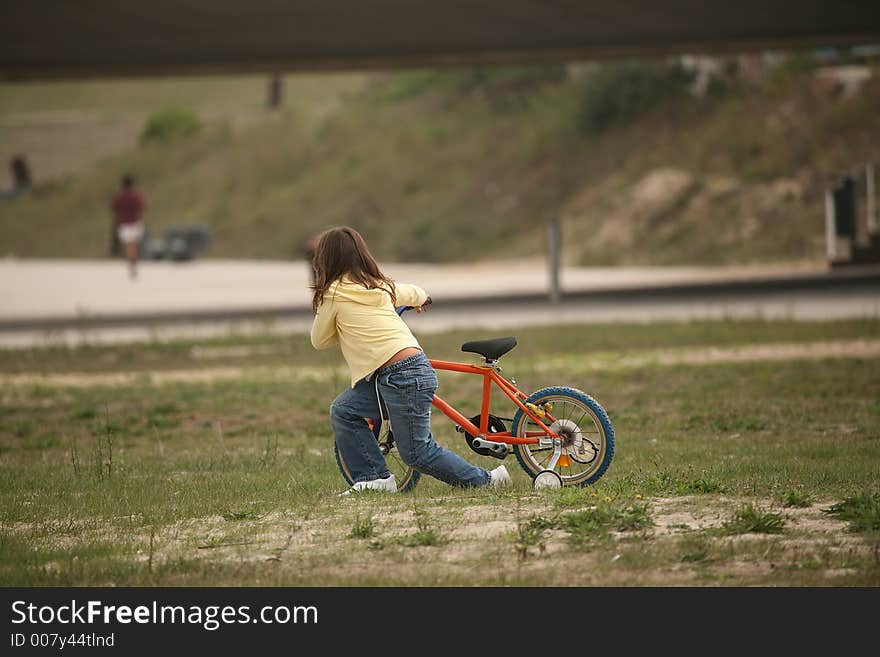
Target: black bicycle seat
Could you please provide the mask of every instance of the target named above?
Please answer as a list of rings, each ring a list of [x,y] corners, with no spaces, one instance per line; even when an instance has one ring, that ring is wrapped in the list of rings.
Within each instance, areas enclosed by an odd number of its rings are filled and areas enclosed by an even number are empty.
[[[514,348],[517,343],[515,337],[504,337],[492,339],[472,341],[464,343],[461,348],[462,352],[476,353],[482,355],[488,360],[496,360]]]

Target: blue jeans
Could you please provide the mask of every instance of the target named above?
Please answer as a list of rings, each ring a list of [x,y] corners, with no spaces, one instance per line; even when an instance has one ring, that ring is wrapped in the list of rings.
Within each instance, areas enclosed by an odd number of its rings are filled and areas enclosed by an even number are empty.
[[[383,478],[390,474],[376,440],[364,418],[380,418],[376,387],[385,403],[398,452],[405,464],[421,472],[455,486],[470,487],[489,485],[490,474],[484,469],[471,464],[455,453],[441,447],[433,438],[430,427],[432,402],[438,383],[436,373],[424,353],[420,352],[377,371],[371,381],[361,380],[338,396],[331,405],[330,413],[335,442],[347,466],[354,482]]]

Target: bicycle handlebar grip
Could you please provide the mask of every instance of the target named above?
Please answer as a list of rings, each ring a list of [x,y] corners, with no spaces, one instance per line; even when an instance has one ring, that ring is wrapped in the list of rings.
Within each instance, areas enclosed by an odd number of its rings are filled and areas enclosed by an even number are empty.
[[[414,308],[414,306],[401,306],[396,308],[397,315],[401,315],[405,312]],[[429,295],[423,305],[432,305],[432,299]]]

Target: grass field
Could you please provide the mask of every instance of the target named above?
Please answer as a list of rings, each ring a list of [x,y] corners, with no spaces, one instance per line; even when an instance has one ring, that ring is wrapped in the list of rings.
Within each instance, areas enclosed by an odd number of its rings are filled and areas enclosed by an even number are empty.
[[[305,337],[227,338],[209,341],[1,352],[0,367],[0,584],[6,586],[156,585],[419,586],[455,585],[592,586],[875,586],[880,584],[880,329],[878,320],[818,323],[724,322],[578,326],[516,330],[519,346],[504,359],[504,369],[525,391],[562,383],[588,391],[609,411],[617,436],[616,455],[607,474],[594,486],[537,492],[512,456],[505,462],[515,481],[509,489],[459,490],[425,477],[410,494],[336,497],[346,487],[335,462],[326,408],[347,382],[339,355],[312,351]],[[439,393],[464,411],[478,412],[479,381],[441,372]],[[499,462],[471,451],[440,413],[435,414],[435,437],[470,460],[491,469]],[[422,342],[433,358],[468,360],[457,348],[467,334],[426,335]],[[835,344],[834,358],[817,347]]]

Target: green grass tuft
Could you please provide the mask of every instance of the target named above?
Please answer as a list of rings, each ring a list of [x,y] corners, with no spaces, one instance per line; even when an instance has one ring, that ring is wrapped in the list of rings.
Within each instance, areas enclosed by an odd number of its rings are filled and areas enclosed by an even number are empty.
[[[815,497],[811,494],[795,490],[788,490],[781,494],[779,499],[783,506],[789,508],[806,508],[811,506],[815,502]]]
[[[580,541],[592,538],[601,538],[616,530],[622,532],[644,529],[654,525],[648,504],[635,504],[630,506],[602,503],[583,510],[569,513],[562,516],[559,523],[561,527],[569,532],[573,540]]]
[[[427,513],[422,510],[416,510],[415,514],[416,516],[417,529],[414,533],[398,537],[397,543],[405,547],[434,546],[440,546],[448,543],[448,538],[431,525]]]
[[[679,487],[679,491],[683,494],[700,494],[725,493],[726,487],[720,481],[713,479],[698,478],[684,483]]]
[[[546,548],[544,540],[546,530],[554,525],[552,522],[541,516],[532,516],[526,521],[520,520],[517,525],[517,529],[515,537],[515,545],[518,558],[522,560],[529,556],[531,548],[537,548],[539,553],[543,554]]]
[[[232,511],[222,514],[223,519],[231,522],[251,520],[259,520],[263,515],[254,510],[240,510],[238,511]]]
[[[875,532],[880,531],[880,493],[864,493],[857,496],[849,497],[825,510],[825,512],[838,518],[849,521],[849,529],[854,532]]]
[[[375,534],[376,530],[376,526],[371,515],[363,519],[358,515],[357,515],[348,537],[361,539],[372,538]]]
[[[722,534],[730,535],[752,533],[760,533],[776,534],[784,532],[785,519],[780,513],[767,512],[757,508],[750,503],[736,511],[734,517],[723,524],[720,530]]]

